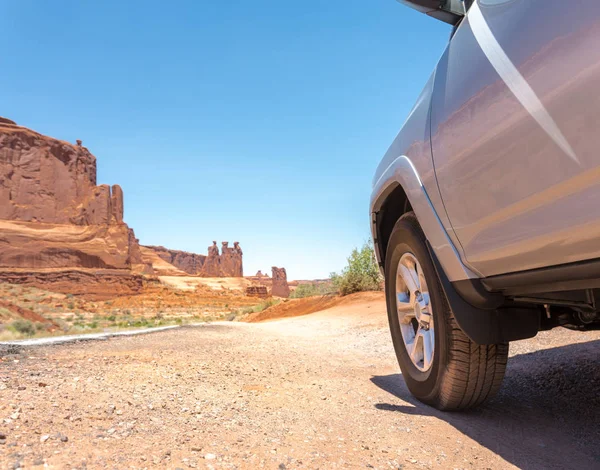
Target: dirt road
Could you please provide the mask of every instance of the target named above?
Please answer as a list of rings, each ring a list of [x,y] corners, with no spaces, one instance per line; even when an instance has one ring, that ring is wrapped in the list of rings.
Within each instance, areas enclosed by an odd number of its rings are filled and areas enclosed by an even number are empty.
[[[13,351],[0,361],[0,443],[1,468],[31,467],[45,464],[50,468],[254,468],[284,469],[303,468],[405,468],[600,468],[600,366],[598,362],[600,332],[580,333],[558,330],[512,345],[508,373],[500,395],[486,407],[465,414],[440,413],[413,400],[401,380],[386,326],[382,298],[370,294],[322,313],[259,324],[223,323],[163,332],[144,336]]]

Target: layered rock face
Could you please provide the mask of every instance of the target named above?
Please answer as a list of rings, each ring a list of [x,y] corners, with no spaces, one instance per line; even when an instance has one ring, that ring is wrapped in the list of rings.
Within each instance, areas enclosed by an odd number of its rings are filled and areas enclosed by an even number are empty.
[[[162,259],[176,268],[185,272],[191,275],[196,275],[204,277],[243,277],[243,253],[238,242],[234,242],[234,246],[231,249],[228,242],[222,242],[221,254],[215,240],[212,245],[208,249],[208,255],[203,255],[177,250],[173,250],[160,246],[144,246],[144,249],[150,249]]]
[[[139,244],[132,230],[123,221],[123,190],[118,186],[96,185],[96,158],[80,142],[76,145],[45,136],[20,126],[5,118],[0,118],[0,268],[38,269],[47,268],[90,268],[131,270],[135,266],[142,266],[142,259]]]
[[[287,298],[290,296],[290,289],[287,280],[287,274],[285,268],[272,267],[272,284],[271,295],[275,296]]]
[[[83,146],[75,146],[59,140],[44,136],[28,129],[7,122],[6,118],[0,125],[0,219],[58,224],[91,225],[119,224],[123,222],[123,193],[120,187],[116,185],[111,188],[107,185],[96,186],[96,158]]]

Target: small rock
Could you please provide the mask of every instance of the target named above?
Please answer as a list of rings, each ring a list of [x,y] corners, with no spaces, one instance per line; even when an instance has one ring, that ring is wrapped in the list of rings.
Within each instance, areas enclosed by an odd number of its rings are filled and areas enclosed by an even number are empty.
[[[46,387],[47,385],[47,383],[41,382],[39,382],[38,385],[40,387]]]
[[[216,459],[216,455],[211,453],[208,453],[203,457],[207,460],[212,460]]]
[[[50,436],[46,434],[47,435],[42,435],[40,438],[40,442],[42,443],[46,442],[49,438]]]
[[[63,435],[61,435],[60,438],[61,442],[68,442],[68,440],[69,440],[67,436]]]

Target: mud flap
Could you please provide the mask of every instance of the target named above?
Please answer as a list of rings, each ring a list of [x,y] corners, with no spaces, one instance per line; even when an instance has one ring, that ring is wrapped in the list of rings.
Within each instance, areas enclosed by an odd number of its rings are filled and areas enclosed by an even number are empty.
[[[475,307],[464,300],[457,292],[443,270],[429,243],[426,243],[437,274],[443,288],[446,298],[458,324],[465,334],[475,343],[486,345],[502,343],[534,337],[540,329],[540,311],[536,308],[514,307],[503,307],[491,309],[483,309]]]

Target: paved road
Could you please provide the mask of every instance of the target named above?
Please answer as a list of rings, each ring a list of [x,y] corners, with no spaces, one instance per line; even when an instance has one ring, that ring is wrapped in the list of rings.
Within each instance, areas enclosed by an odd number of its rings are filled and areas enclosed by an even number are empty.
[[[540,334],[536,339],[514,344],[505,384],[499,396],[486,407],[467,413],[441,413],[419,403],[410,397],[400,377],[384,321],[383,305],[371,302],[315,315],[262,324],[225,323],[173,330],[143,336],[9,351],[0,364],[0,433],[7,437],[0,447],[1,467],[47,465],[51,468],[379,468],[383,469],[442,468],[600,468],[600,366],[598,362],[600,332],[578,333],[560,330]]]

